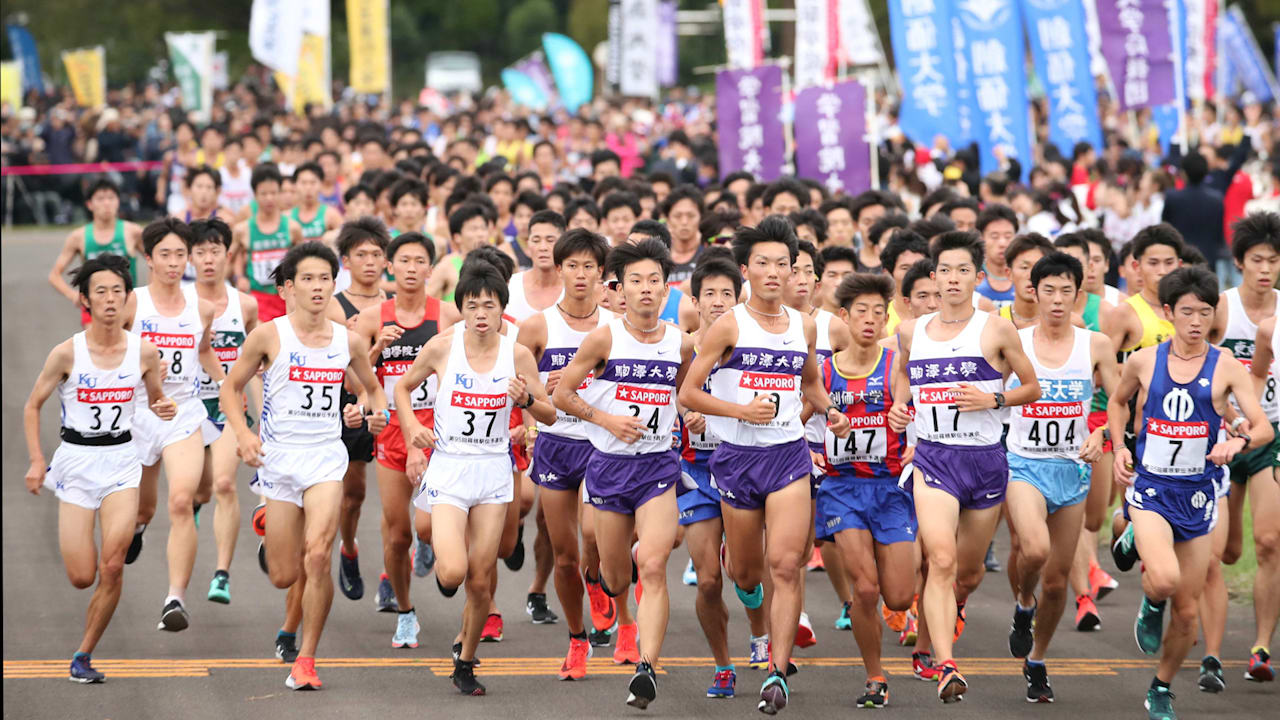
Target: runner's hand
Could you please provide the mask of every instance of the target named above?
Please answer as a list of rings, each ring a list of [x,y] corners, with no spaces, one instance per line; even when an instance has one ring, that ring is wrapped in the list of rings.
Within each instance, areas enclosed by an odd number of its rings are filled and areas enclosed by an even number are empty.
[[[404,331],[398,325],[390,324],[382,327],[378,335],[375,347],[380,351],[401,337]]]
[[[622,442],[630,444],[640,440],[643,436],[647,426],[637,417],[606,414],[602,420],[601,425]]]
[[[961,412],[996,409],[994,394],[981,391],[971,385],[962,383],[957,386],[953,392],[955,401],[955,408]]]
[[[40,489],[43,484],[47,469],[43,460],[32,462],[25,476],[26,487],[29,492],[34,495],[39,495]]]
[[[164,421],[172,420],[176,416],[178,407],[176,402],[168,397],[163,396],[151,404],[150,407],[151,411]]]
[[[427,459],[423,450],[413,446],[408,446],[406,453],[406,474],[410,481],[416,484],[420,479],[424,473],[427,466]]]
[[[1102,428],[1099,428],[1088,436],[1080,451],[1079,456],[1084,462],[1092,464],[1102,458],[1104,442],[1102,436]]]
[[[513,448],[518,446],[525,445],[526,427],[522,422],[510,428],[511,443]]]
[[[899,433],[904,432],[912,419],[906,403],[896,402],[891,406],[888,418],[890,428],[895,432]]]
[[[364,420],[364,415],[361,406],[349,402],[343,409],[343,422],[346,427],[351,428],[359,428]]]
[[[1243,438],[1237,437],[1232,437],[1226,441],[1217,443],[1213,446],[1210,452],[1206,457],[1212,463],[1219,466],[1228,464],[1238,453],[1242,452],[1247,443]]]
[[[742,421],[754,424],[762,424],[767,423],[775,418],[779,409],[768,394],[762,394],[754,397],[750,403],[742,406],[739,416]]]
[[[1116,451],[1114,460],[1113,473],[1115,481],[1121,485],[1126,486],[1132,486],[1135,473],[1132,455],[1127,447],[1122,446]]]
[[[379,411],[375,410],[365,417],[368,424],[368,428],[369,432],[375,435],[379,435],[389,422],[389,413],[385,411]]]
[[[402,426],[403,435],[407,445],[424,450],[434,448],[436,441],[436,437],[432,429],[425,426],[418,422],[414,421],[414,427]]]
[[[545,388],[548,395],[553,394],[558,384],[563,371],[562,369],[549,371],[545,384]]]
[[[837,438],[847,438],[851,431],[851,424],[848,417],[834,408],[829,408],[826,413],[827,419],[827,426]],[[832,419],[834,413],[835,420]]]
[[[694,411],[690,411],[684,415],[685,426],[691,435],[700,435],[706,430],[706,419],[701,413]]]
[[[254,433],[247,431],[237,442],[238,452],[243,462],[248,466],[257,468],[262,466],[261,457],[261,439]]]
[[[521,374],[516,373],[509,379],[508,390],[508,395],[513,402],[517,404],[523,405],[526,398],[527,389],[526,388],[527,383]]]

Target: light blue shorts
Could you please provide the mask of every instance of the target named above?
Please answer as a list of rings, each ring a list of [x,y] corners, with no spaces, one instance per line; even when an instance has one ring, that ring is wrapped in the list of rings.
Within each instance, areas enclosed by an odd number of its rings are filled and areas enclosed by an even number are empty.
[[[1089,465],[1061,458],[1041,459],[1028,458],[1014,453],[1008,453],[1008,463],[1011,482],[1024,482],[1033,486],[1045,499],[1048,513],[1080,503],[1086,498],[1090,487],[1091,469]]]

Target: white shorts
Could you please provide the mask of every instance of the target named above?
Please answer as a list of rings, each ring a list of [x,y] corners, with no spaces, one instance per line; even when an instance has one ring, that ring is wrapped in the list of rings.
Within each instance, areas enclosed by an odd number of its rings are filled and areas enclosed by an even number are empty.
[[[346,449],[340,440],[315,445],[295,446],[263,444],[261,451],[262,464],[250,484],[250,488],[268,499],[292,503],[302,508],[304,492],[312,486],[326,482],[342,482],[347,469],[348,457]]]
[[[207,418],[207,412],[203,403],[194,397],[179,402],[176,416],[168,421],[162,420],[150,410],[139,407],[134,413],[132,432],[138,457],[144,466],[154,466],[160,459],[164,448],[185,439],[200,429],[202,424]]]
[[[436,450],[431,456],[414,502],[415,506],[429,513],[433,505],[446,504],[465,510],[480,504],[506,504],[514,499],[513,469],[510,453],[478,455],[448,455]]]
[[[134,441],[112,446],[85,446],[62,442],[55,452],[44,482],[45,487],[53,491],[58,500],[93,510],[98,509],[104,498],[115,492],[139,487],[142,469]]]

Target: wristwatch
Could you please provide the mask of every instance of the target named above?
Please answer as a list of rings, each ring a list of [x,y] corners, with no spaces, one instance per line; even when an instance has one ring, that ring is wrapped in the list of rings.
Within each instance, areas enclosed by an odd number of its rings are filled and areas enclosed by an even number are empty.
[[[527,409],[533,405],[534,401],[531,392],[526,391],[527,398],[527,402],[521,403],[517,403],[516,406],[521,409]]]
[[[995,408],[998,409],[1005,407],[1006,403],[1005,397],[1002,392],[994,392],[993,395],[995,403]]]

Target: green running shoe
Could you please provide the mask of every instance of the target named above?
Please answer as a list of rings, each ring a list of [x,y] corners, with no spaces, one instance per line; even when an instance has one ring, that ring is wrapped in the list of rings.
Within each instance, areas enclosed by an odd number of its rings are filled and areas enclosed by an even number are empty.
[[[208,600],[214,602],[222,604],[229,604],[231,600],[229,590],[229,574],[225,571],[220,570],[215,572],[211,582],[207,597]]]
[[[1144,595],[1134,623],[1134,634],[1137,645],[1146,655],[1154,655],[1159,652],[1162,641],[1164,604],[1159,607],[1154,606]]]
[[[1113,560],[1117,568],[1123,572],[1129,571],[1138,560],[1138,554],[1134,537],[1134,530],[1131,522],[1113,543],[1111,549]]]
[[[1172,706],[1172,701],[1176,698],[1173,692],[1167,688],[1151,688],[1148,692],[1144,705],[1148,712],[1148,720],[1178,720]]]

